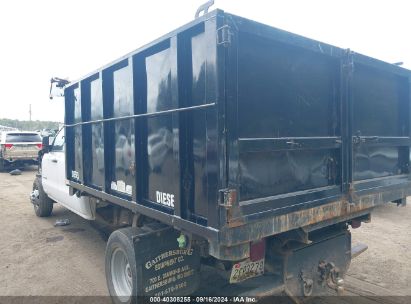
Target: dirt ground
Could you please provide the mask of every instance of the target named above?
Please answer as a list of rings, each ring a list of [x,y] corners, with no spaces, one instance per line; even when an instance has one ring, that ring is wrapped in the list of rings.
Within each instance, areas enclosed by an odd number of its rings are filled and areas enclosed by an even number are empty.
[[[25,170],[21,176],[12,176],[6,173],[0,173],[0,296],[30,296],[34,295],[77,296],[91,295],[96,296],[108,295],[104,273],[105,237],[87,221],[56,204],[51,218],[39,218],[35,216],[29,197],[35,173],[34,167],[30,170]],[[411,204],[407,207],[398,207],[393,204],[387,204],[375,210],[371,222],[352,232],[353,243],[360,242],[368,244],[369,249],[353,261],[346,281],[349,294],[374,295],[411,295],[411,259],[409,255],[411,251]],[[70,218],[71,225],[63,227],[53,227],[54,221],[61,218]]]

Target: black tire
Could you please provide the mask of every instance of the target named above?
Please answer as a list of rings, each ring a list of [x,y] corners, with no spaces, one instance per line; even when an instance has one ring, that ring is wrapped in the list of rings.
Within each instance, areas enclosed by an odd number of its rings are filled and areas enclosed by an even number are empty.
[[[136,303],[138,293],[136,259],[132,236],[138,234],[138,228],[129,227],[114,231],[110,236],[107,243],[105,255],[105,267],[106,279],[109,293],[114,303],[118,304],[131,303]],[[124,263],[119,263],[122,257],[126,259]]]
[[[5,168],[4,160],[1,158],[0,159],[0,172],[3,172]]]
[[[31,200],[33,204],[35,213],[38,217],[47,217],[51,215],[53,207],[53,202],[47,195],[44,191],[40,177],[36,177],[36,178],[33,183],[33,191]],[[38,192],[37,194],[33,194],[36,189]]]

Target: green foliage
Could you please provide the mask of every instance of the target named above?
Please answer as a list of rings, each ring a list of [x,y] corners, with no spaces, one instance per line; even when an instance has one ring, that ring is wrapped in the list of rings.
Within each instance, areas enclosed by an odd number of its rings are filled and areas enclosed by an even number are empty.
[[[38,121],[40,120],[32,121],[23,121],[10,119],[6,119],[0,118],[0,125],[3,126],[11,127],[16,128],[23,131],[33,131],[45,129],[58,129],[59,123],[60,122],[44,121]]]

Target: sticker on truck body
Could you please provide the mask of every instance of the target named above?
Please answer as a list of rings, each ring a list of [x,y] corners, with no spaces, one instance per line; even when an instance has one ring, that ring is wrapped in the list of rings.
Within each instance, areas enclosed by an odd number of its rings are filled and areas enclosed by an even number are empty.
[[[169,207],[174,208],[174,194],[166,193],[167,192],[156,191],[156,202],[165,206]]]
[[[116,181],[112,181],[110,186],[111,190],[113,190],[130,195],[132,195],[132,187],[131,185],[127,185],[124,181],[120,180]]]
[[[120,180],[118,180],[117,183],[117,191],[125,193],[126,185],[124,181]]]
[[[79,173],[76,171],[72,170],[72,178],[78,180],[79,180]]]
[[[135,246],[140,249],[136,250],[136,262],[141,272],[141,295],[146,296],[162,297],[167,296],[182,296],[189,295],[197,289],[200,281],[200,251],[198,247],[194,246],[190,248],[180,248],[176,240],[182,232],[171,229],[159,230],[143,234],[136,239]],[[141,250],[143,247],[150,250]]]
[[[132,186],[130,185],[126,185],[125,190],[125,191],[128,195],[132,195]]]

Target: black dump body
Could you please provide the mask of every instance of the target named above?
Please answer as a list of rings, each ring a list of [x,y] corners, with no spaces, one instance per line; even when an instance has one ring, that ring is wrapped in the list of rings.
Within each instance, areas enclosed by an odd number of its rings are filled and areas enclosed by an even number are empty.
[[[321,227],[369,214],[371,207],[390,201],[402,202],[410,193],[410,71],[387,63],[216,10],[137,50],[69,85],[65,88],[67,177],[72,188],[143,214],[187,232],[202,236],[210,242],[210,254],[222,259],[235,260],[248,256],[250,241],[301,227]]]

